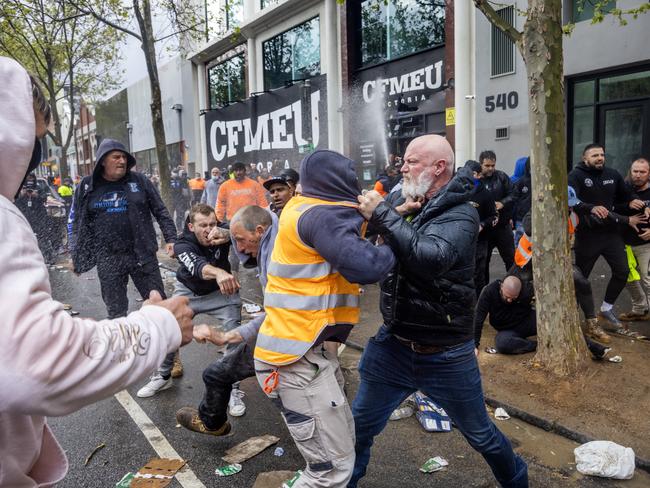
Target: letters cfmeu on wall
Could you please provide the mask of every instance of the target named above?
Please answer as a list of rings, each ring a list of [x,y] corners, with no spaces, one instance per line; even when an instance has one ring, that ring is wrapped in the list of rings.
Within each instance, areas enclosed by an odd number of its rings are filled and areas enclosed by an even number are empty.
[[[208,163],[210,168],[216,166],[223,168],[236,162],[255,163],[273,172],[290,167],[297,168],[306,150],[313,148],[328,148],[327,121],[326,74],[310,79],[309,93],[302,82],[297,82],[291,86],[274,90],[260,94],[222,108],[206,112],[205,117]]]

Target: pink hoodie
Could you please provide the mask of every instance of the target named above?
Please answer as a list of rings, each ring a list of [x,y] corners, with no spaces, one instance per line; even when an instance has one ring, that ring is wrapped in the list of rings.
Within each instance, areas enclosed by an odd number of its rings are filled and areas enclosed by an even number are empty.
[[[46,423],[45,415],[55,416],[66,415],[84,406],[109,396],[143,379],[161,363],[165,355],[179,347],[181,340],[180,330],[174,316],[163,307],[147,306],[123,319],[97,321],[70,317],[59,302],[52,300],[47,269],[30,226],[12,201],[24,176],[31,156],[35,138],[35,127],[30,80],[24,69],[12,59],[0,57],[0,356],[2,363],[0,370],[0,487],[17,487],[52,486],[64,478],[68,465],[65,455]]]

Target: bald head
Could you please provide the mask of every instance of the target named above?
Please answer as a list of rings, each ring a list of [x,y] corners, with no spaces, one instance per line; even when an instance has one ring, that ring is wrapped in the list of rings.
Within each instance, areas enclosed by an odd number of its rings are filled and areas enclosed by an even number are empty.
[[[522,282],[518,277],[514,276],[507,276],[504,280],[501,285],[501,295],[504,300],[509,303],[517,299],[521,291],[522,286]]]
[[[438,135],[429,134],[413,139],[407,148],[404,157],[404,163],[401,170],[404,175],[403,192],[405,197],[414,199],[422,197],[428,198],[449,182],[453,175],[454,163],[454,154],[450,144],[445,138]]]

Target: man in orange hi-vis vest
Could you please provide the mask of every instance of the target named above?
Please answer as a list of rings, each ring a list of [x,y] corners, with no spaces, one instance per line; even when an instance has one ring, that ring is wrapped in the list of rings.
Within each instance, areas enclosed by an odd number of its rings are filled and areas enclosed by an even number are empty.
[[[288,428],[307,464],[293,488],[344,487],[351,478],[355,457],[353,418],[345,394],[335,347],[331,347],[324,341],[343,342],[359,319],[359,284],[373,283],[385,277],[395,264],[394,256],[388,245],[374,246],[363,238],[364,219],[357,209],[360,189],[353,161],[335,152],[319,150],[306,157],[301,164],[300,177],[302,193],[289,200],[282,212],[267,274],[264,302],[266,317],[259,331],[254,353],[256,375],[266,394],[280,409]]]

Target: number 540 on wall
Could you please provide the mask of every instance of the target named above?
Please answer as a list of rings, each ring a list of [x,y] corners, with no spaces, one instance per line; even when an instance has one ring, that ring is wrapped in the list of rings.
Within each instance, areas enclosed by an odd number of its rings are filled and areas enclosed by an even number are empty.
[[[493,112],[497,108],[501,108],[502,110],[511,109],[515,109],[518,105],[518,94],[516,91],[512,91],[508,93],[501,93],[497,95],[486,96],[485,101],[485,108],[486,112]]]

